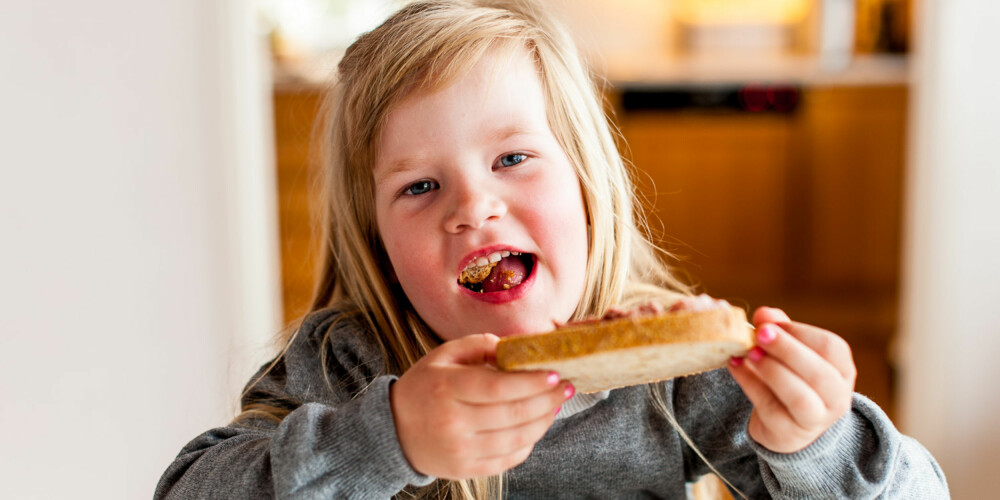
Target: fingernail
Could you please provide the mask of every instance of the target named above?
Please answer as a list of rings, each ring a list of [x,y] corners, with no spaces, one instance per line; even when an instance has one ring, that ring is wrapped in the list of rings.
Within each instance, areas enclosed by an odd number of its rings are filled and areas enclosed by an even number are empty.
[[[556,416],[560,413],[561,409],[561,405],[560,407],[557,407],[554,412],[554,416]]]
[[[759,343],[763,344],[767,344],[773,341],[777,336],[777,332],[774,326],[769,324],[765,324],[758,329],[756,337]]]
[[[565,390],[564,391],[564,395],[566,399],[568,399],[572,398],[575,393],[575,388],[572,384],[568,384]]]
[[[744,361],[743,357],[738,357],[734,356],[729,359],[729,364],[734,367],[738,367],[743,365]]]
[[[761,348],[755,346],[748,352],[747,357],[752,361],[757,362],[765,357],[765,353]]]
[[[557,372],[551,371],[553,372],[550,372],[547,378],[547,384],[553,387],[555,386],[560,382],[560,378]]]

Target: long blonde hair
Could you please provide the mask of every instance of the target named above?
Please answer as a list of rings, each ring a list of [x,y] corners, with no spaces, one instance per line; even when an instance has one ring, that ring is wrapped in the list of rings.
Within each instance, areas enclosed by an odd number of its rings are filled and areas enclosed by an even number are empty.
[[[667,304],[688,293],[687,287],[672,275],[663,259],[664,255],[650,243],[626,164],[621,158],[605,112],[603,94],[581,58],[568,32],[537,4],[526,0],[428,0],[412,2],[351,45],[339,63],[337,77],[324,105],[318,143],[323,161],[320,216],[322,243],[320,272],[310,312],[334,305],[361,314],[384,354],[384,373],[400,375],[441,342],[415,312],[400,288],[389,280],[390,265],[377,228],[374,213],[372,168],[377,157],[380,134],[391,108],[412,90],[443,88],[470,70],[488,51],[507,52],[526,50],[536,65],[544,87],[549,125],[577,172],[589,221],[589,245],[584,292],[571,320],[603,315],[611,306],[628,306],[652,300]],[[448,496],[455,498],[501,496],[502,480],[498,477],[465,481],[440,481],[412,494],[419,497]],[[243,410],[268,413],[268,408],[246,404]],[[287,411],[271,416],[281,419]]]

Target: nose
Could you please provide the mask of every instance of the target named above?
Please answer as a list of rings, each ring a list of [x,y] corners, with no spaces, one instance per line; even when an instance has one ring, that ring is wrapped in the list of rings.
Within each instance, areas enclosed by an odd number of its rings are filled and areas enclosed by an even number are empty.
[[[486,186],[479,186],[474,183],[466,183],[452,186],[452,200],[449,212],[445,218],[445,230],[450,233],[457,234],[470,229],[479,229],[489,221],[496,221],[502,219],[507,213],[507,206],[502,197]]]

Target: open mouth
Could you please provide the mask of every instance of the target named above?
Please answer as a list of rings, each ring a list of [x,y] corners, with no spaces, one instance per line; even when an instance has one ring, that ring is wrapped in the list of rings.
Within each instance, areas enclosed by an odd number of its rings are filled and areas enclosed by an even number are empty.
[[[462,272],[458,279],[458,283],[471,291],[479,293],[489,293],[505,291],[518,286],[525,281],[530,274],[534,266],[534,259],[531,254],[504,250],[481,257],[470,263]]]

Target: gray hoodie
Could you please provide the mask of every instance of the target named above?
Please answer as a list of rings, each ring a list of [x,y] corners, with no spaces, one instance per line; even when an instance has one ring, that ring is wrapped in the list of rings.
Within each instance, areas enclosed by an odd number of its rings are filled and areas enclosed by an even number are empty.
[[[212,429],[187,444],[162,476],[153,498],[388,498],[408,487],[428,485],[435,479],[415,472],[403,456],[396,434],[388,393],[395,376],[382,374],[383,361],[372,332],[357,318],[329,309],[310,314],[284,356],[248,393],[243,403],[266,403],[292,411],[278,424],[259,419]],[[652,389],[665,391],[668,409],[708,461],[748,498],[879,498],[940,499],[949,497],[944,475],[931,455],[918,442],[898,432],[883,412],[867,398],[854,394],[853,409],[806,449],[790,454],[772,453],[751,440],[746,431],[751,405],[726,369],[657,383]],[[592,395],[578,395],[564,405],[559,417],[525,462],[506,473],[505,496],[509,498],[685,498],[687,485],[710,470],[652,403],[648,386],[635,386]],[[320,359],[321,349],[327,349],[327,385]],[[321,339],[330,330],[330,342],[324,346]]]

